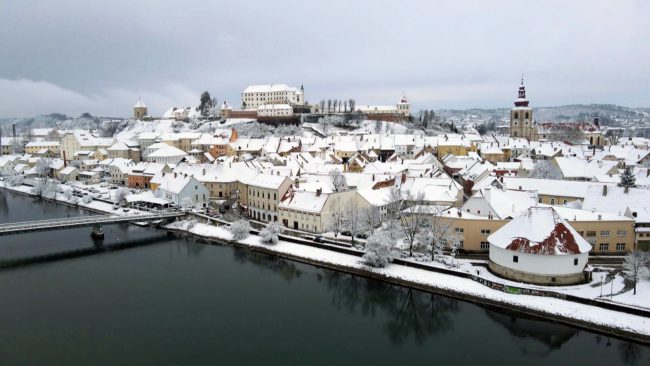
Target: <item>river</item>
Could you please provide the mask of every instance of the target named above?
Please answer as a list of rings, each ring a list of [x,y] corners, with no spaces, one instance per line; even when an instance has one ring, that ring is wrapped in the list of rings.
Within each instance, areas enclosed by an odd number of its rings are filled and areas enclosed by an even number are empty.
[[[162,231],[123,224],[105,226],[105,243],[145,241],[147,245],[129,249],[26,265],[0,271],[0,364],[5,365],[301,365],[390,365],[405,364],[478,365],[648,365],[650,360],[650,347],[564,325],[535,319],[437,295],[425,293],[228,246],[210,245],[192,239],[168,237]],[[97,245],[90,238],[90,227],[0,237],[0,262]],[[0,223],[90,214],[75,208],[42,201],[0,190]]]

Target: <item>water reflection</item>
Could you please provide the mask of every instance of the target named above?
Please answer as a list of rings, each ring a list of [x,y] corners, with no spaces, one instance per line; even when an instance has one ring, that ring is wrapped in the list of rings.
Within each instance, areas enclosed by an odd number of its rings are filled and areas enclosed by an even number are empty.
[[[252,251],[246,248],[234,247],[233,250],[233,257],[236,263],[243,264],[252,264],[263,269],[279,275],[288,282],[300,277],[302,273],[298,267],[296,262],[286,260],[276,256],[272,256]]]
[[[540,356],[546,356],[556,350],[558,350],[573,337],[579,335],[580,331],[576,328],[541,320],[523,317],[519,314],[510,311],[504,310],[495,311],[486,309],[485,314],[498,324],[502,325],[511,334],[523,340],[529,340],[529,342],[519,342],[518,347],[522,354]]]
[[[458,301],[453,299],[381,282],[330,270],[323,270],[319,280],[324,281],[328,290],[332,291],[332,304],[336,307],[353,313],[358,310],[362,315],[373,317],[380,311],[388,315],[388,320],[383,326],[393,344],[402,346],[411,336],[418,345],[422,345],[429,337],[442,334],[452,329],[454,313],[458,312]]]

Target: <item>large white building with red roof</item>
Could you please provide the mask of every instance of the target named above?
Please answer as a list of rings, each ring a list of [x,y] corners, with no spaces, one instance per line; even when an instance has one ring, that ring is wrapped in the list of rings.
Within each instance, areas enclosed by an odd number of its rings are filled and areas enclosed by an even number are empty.
[[[491,271],[502,277],[521,282],[548,285],[563,285],[579,283],[585,280],[584,270],[587,264],[589,252],[592,248],[590,244],[557,213],[553,207],[531,207],[512,220],[488,237],[489,245],[489,267]]]

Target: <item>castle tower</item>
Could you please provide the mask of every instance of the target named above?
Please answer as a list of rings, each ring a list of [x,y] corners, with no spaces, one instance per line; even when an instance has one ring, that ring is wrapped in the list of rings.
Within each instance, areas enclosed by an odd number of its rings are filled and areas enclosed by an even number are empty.
[[[411,114],[410,109],[410,105],[404,93],[403,94],[400,100],[397,104],[397,109],[399,114],[409,118]]]
[[[526,138],[534,141],[536,138],[535,130],[532,124],[533,116],[533,112],[531,107],[529,107],[529,102],[526,98],[526,93],[524,83],[522,77],[518,92],[518,98],[514,101],[515,106],[510,113],[510,137],[517,137]]]
[[[147,106],[139,99],[137,103],[135,104],[133,108],[134,112],[134,118],[135,120],[139,120],[148,115],[148,113]]]

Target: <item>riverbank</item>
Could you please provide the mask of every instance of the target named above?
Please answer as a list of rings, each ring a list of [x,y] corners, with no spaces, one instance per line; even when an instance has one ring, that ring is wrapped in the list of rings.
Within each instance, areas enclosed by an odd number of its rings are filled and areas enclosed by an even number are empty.
[[[224,228],[198,223],[190,227],[184,227],[182,223],[175,223],[166,227],[169,231],[186,233],[208,241],[250,248],[254,251],[357,275],[464,300],[517,311],[549,320],[617,336],[650,345],[650,318],[554,298],[515,294],[510,294],[490,288],[472,280],[422,269],[393,264],[381,269],[372,268],[365,265],[358,256],[302,245],[281,240],[277,245],[262,244],[258,236],[252,235],[243,240],[234,241],[229,231]]]
[[[358,256],[284,241],[280,241],[277,245],[269,246],[260,243],[259,237],[252,235],[241,241],[233,241],[232,236],[227,228],[199,223],[189,225],[179,222],[167,227],[170,231],[187,233],[206,240],[249,248],[254,251],[379,280],[402,286],[411,287],[460,299],[512,310],[587,329],[614,335],[644,343],[650,344],[650,318],[633,315],[559,299],[535,296],[509,294],[492,289],[472,280],[423,269],[394,264],[382,269],[373,269],[363,264]],[[91,203],[86,205],[80,204],[76,206],[98,212],[114,213],[110,204],[104,206]],[[18,189],[6,187],[11,191],[31,195],[28,187]]]

